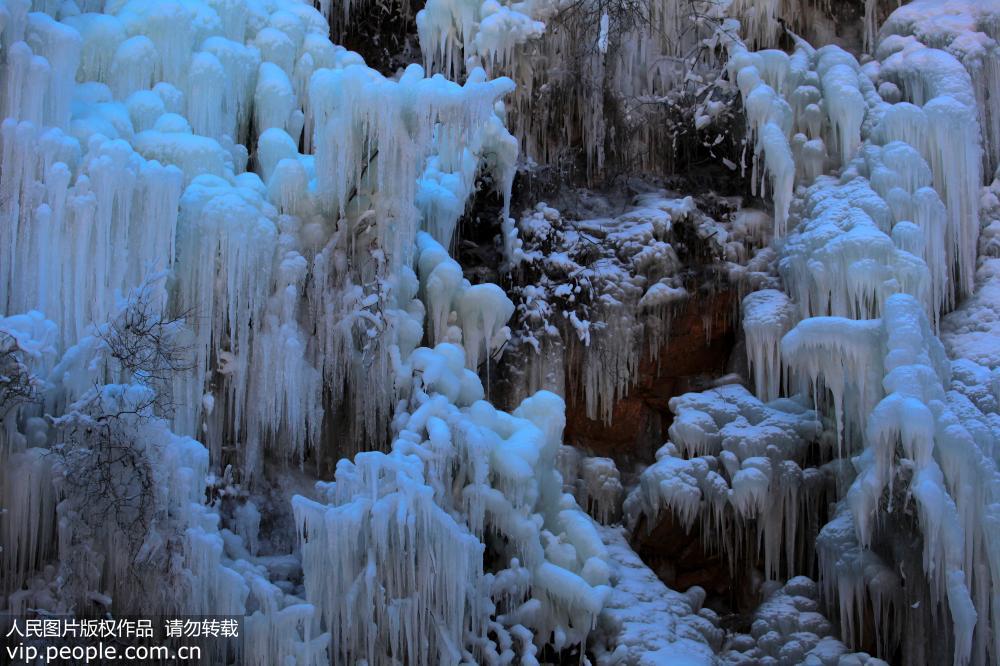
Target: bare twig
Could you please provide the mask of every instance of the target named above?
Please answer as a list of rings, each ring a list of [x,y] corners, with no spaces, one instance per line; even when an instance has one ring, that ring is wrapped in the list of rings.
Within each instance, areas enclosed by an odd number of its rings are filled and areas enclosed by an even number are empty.
[[[38,382],[22,359],[23,351],[15,338],[6,332],[0,331],[0,419],[2,419],[14,409],[22,404],[35,402],[39,401],[38,390]]]

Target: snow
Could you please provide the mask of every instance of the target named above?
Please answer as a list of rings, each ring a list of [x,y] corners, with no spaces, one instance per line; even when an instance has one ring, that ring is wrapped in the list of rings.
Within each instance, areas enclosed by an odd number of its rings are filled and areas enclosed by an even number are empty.
[[[765,599],[754,613],[750,634],[743,634],[730,638],[728,648],[722,655],[721,664],[739,664],[761,659],[778,664],[864,664],[872,666],[882,666],[887,663],[866,653],[850,653],[849,649],[835,637],[832,624],[819,612],[817,584],[805,576],[795,576],[783,586],[775,586],[765,593]]]
[[[659,188],[650,188],[623,202],[613,217],[587,215],[577,220],[542,202],[524,212],[517,225],[520,260],[518,270],[531,277],[514,294],[516,328],[512,327],[511,347],[526,356],[528,389],[562,387],[542,369],[560,364],[559,354],[570,360],[566,391],[581,397],[589,418],[610,423],[615,402],[629,394],[644,356],[662,362],[668,353],[672,317],[686,306],[695,294],[686,288],[685,278],[692,258],[679,256],[685,249],[685,233],[690,231],[704,246],[704,252],[722,271],[723,257],[731,257],[735,266],[763,241],[755,231],[735,230],[733,222],[716,221],[700,210],[692,197],[679,197]],[[597,206],[600,213],[611,207],[605,200]]]
[[[1000,367],[1000,258],[984,258],[981,262],[976,274],[976,293],[942,321],[942,341],[952,358],[968,359],[991,369]]]
[[[596,652],[597,664],[712,664],[722,634],[712,623],[713,613],[707,609],[701,609],[697,594],[682,594],[668,589],[628,546],[627,536],[620,527],[601,528],[601,538],[606,545],[613,565],[613,585],[610,596],[598,620],[598,630],[602,635],[603,643]]]
[[[755,393],[765,401],[770,401],[778,398],[782,386],[788,381],[781,364],[780,349],[780,340],[791,328],[795,320],[794,305],[783,292],[771,289],[765,289],[747,294],[742,303],[742,317],[749,365],[755,381]]]
[[[779,400],[765,405],[740,385],[728,385],[700,393],[688,393],[672,399],[669,406],[676,416],[669,430],[670,439],[657,453],[657,461],[642,472],[639,485],[626,502],[626,513],[630,524],[635,524],[642,513],[654,522],[661,511],[667,510],[688,530],[697,519],[714,526],[711,547],[733,559],[745,540],[764,548],[765,569],[771,576],[779,571],[782,556],[781,547],[793,550],[804,529],[800,522],[799,505],[821,488],[804,486],[803,481],[810,445],[819,438],[821,429],[814,412],[791,400]],[[755,519],[758,538],[749,540],[737,534],[737,528]],[[787,561],[791,561],[792,550],[786,550]]]

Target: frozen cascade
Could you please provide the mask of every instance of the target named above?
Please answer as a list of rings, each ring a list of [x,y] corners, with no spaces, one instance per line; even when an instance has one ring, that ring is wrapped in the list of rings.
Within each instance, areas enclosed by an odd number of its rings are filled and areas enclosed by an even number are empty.
[[[806,188],[791,207],[792,215],[779,266],[798,321],[781,342],[781,360],[796,378],[793,382],[821,408],[832,407],[838,433],[838,451],[852,454],[854,471],[838,483],[839,510],[817,539],[823,597],[838,602],[844,641],[858,643],[867,603],[874,612],[879,651],[901,650],[907,662],[987,663],[996,657],[994,584],[992,499],[999,479],[993,457],[996,434],[988,432],[995,406],[969,385],[992,382],[990,371],[966,360],[951,366],[936,335],[939,318],[972,291],[979,223],[982,152],[976,119],[988,119],[969,76],[980,77],[989,54],[976,61],[964,57],[960,45],[976,44],[982,33],[964,42],[955,38],[992,9],[967,9],[967,3],[943,3],[936,9],[958,18],[939,35],[914,21],[926,3],[915,2],[886,23],[875,59],[860,69],[852,57],[829,46],[816,51],[800,40],[795,54],[775,71],[767,52],[749,53],[739,44],[730,47],[730,71],[739,83],[759,151],[766,155],[771,139],[758,129],[770,118],[782,119],[786,103],[793,113],[785,138],[800,162],[813,159],[803,149],[813,138],[838,148],[839,158],[822,169],[795,167]],[[914,553],[897,552],[907,585],[878,556],[897,535],[879,515],[898,510],[912,513],[923,544]],[[678,477],[692,487],[686,494],[670,491],[671,503],[692,519],[703,491],[697,465]],[[767,309],[750,299],[746,326],[751,363],[761,353],[752,336],[755,308]],[[901,639],[945,628],[947,639],[934,647]],[[819,103],[836,90],[836,103],[858,90],[861,96],[849,108]],[[786,197],[775,186],[776,230],[780,231]],[[816,124],[811,105],[828,116]],[[756,369],[758,391],[770,391]],[[815,177],[832,166],[839,175]],[[848,116],[865,108],[867,117]],[[750,493],[746,507],[758,502]]]
[[[954,662],[983,662],[995,648],[984,635],[973,636],[974,629],[993,622],[989,590],[992,585],[990,569],[974,565],[978,561],[993,559],[990,516],[997,485],[996,464],[980,447],[984,444],[992,451],[992,436],[972,427],[976,421],[960,422],[957,413],[970,417],[979,412],[953,392],[945,393],[952,370],[919,305],[910,296],[898,295],[889,299],[884,320],[874,322],[885,331],[876,343],[885,359],[884,395],[866,418],[863,453],[856,459],[858,474],[846,495],[845,510],[837,520],[849,522],[838,538],[832,521],[819,539],[823,577],[827,580],[839,579],[841,610],[849,641],[855,635],[854,604],[863,604],[866,587],[876,609],[918,607],[929,609],[905,617],[908,627],[932,627],[945,621],[935,600],[943,600],[954,628],[951,642]],[[928,588],[900,588],[895,576],[874,578],[862,561],[872,557],[867,549],[877,531],[873,519],[884,501],[886,486],[890,504],[899,501],[892,485],[909,483],[924,544],[919,570],[928,578]],[[914,651],[910,658],[920,661],[930,658],[920,645],[903,646]],[[885,645],[900,640],[900,633],[882,637]],[[894,623],[886,621],[875,625],[887,631]],[[931,603],[918,603],[925,593]],[[844,549],[853,549],[849,559]],[[852,322],[860,326],[871,322]]]
[[[778,583],[771,583],[764,592],[765,600],[755,612],[749,634],[741,634],[729,640],[728,649],[721,657],[722,664],[742,664],[747,659],[760,659],[769,657],[779,664],[802,664],[851,663],[872,666],[885,666],[886,662],[865,653],[852,653],[834,634],[832,624],[819,611],[819,590],[815,582],[804,576],[796,576],[780,587]]]
[[[739,385],[727,385],[701,393],[690,393],[671,399],[670,407],[676,416],[669,430],[670,440],[656,453],[657,461],[642,473],[639,485],[625,503],[629,522],[634,524],[642,514],[654,522],[659,511],[669,510],[687,530],[699,519],[712,527],[707,538],[715,541],[707,544],[713,551],[725,553],[731,564],[762,550],[768,575],[774,576],[783,566],[791,568],[799,541],[807,542],[810,535],[803,533],[801,506],[809,502],[818,505],[827,491],[823,472],[807,465],[810,446],[820,440],[821,428],[815,414],[794,400],[780,399],[765,405]],[[753,526],[754,534],[744,534],[746,525]]]
[[[413,69],[397,84],[366,68],[357,56],[323,41],[326,22],[297,1],[273,15],[291,36],[257,18],[246,25],[233,24],[229,15],[198,3],[165,7],[130,1],[109,14],[72,17],[63,23],[35,12],[7,26],[3,41],[12,45],[4,65],[15,81],[29,64],[47,58],[63,72],[80,69],[73,114],[20,107],[74,90],[72,80],[29,97],[7,96],[3,138],[4,177],[5,279],[0,299],[9,313],[40,307],[61,326],[64,346],[79,338],[89,324],[107,319],[116,293],[139,283],[148,272],[174,267],[178,277],[170,312],[192,316],[196,352],[195,373],[175,390],[193,407],[174,416],[178,431],[204,435],[216,454],[222,437],[247,438],[255,428],[240,411],[254,387],[246,368],[269,365],[262,344],[255,351],[251,321],[285,319],[264,334],[293,353],[287,360],[306,379],[319,369],[339,390],[353,331],[343,340],[332,322],[323,321],[326,340],[316,349],[304,343],[297,316],[270,294],[303,286],[278,284],[284,246],[313,263],[311,273],[328,276],[334,267],[315,263],[335,259],[339,248],[367,247],[358,237],[371,237],[380,272],[395,273],[409,261],[414,231],[420,224],[417,176],[431,153],[441,175],[457,168],[460,199],[470,196],[481,153],[488,150],[501,187],[509,195],[511,141],[494,114],[495,99],[510,88],[509,81],[472,76],[463,88]],[[299,422],[294,431],[317,433],[320,416],[313,391],[286,392],[285,408],[270,410],[268,428],[275,433],[290,416]],[[370,424],[385,417],[392,395],[377,391],[375,400],[346,408],[374,439],[381,430]],[[253,103],[263,172],[246,174],[248,124]],[[199,410],[208,383],[222,384],[216,411]],[[50,271],[42,255],[55,244],[69,260]],[[316,155],[298,155],[296,141],[305,126],[313,131],[306,144],[316,146]],[[333,234],[324,217],[346,215],[344,232]],[[379,344],[380,374],[389,374],[387,349]],[[310,317],[332,308],[313,299],[306,311]],[[167,23],[185,26],[181,35],[164,36]],[[373,275],[330,276],[358,284]],[[349,315],[357,301],[349,299],[334,308]],[[236,425],[230,433],[219,426],[231,417]],[[228,93],[218,98],[204,93],[221,87]],[[81,287],[93,298],[70,298]],[[337,100],[350,89],[354,105]],[[355,154],[357,169],[341,168]],[[423,122],[402,123],[403,114]],[[395,196],[371,196],[375,189]],[[28,279],[12,280],[14,270]],[[191,68],[179,63],[191,55]],[[151,91],[140,89],[159,79]]]
[[[637,195],[623,214],[574,221],[543,202],[524,212],[516,227],[518,255],[515,274],[525,277],[526,286],[513,294],[519,325],[512,330],[511,346],[527,357],[527,390],[542,387],[543,368],[561,354],[569,368],[565,378],[567,394],[585,405],[588,418],[610,423],[616,402],[626,396],[634,384],[643,360],[666,363],[672,317],[687,306],[692,296],[684,283],[693,248],[687,247],[688,256],[680,257],[677,249],[688,243],[737,271],[745,271],[741,261],[762,242],[753,229],[716,221],[698,209],[692,197],[678,197],[659,189]]]
[[[401,655],[415,662],[530,659],[546,643],[561,649],[585,642],[609,593],[609,557],[594,524],[561,489],[553,464],[561,439],[563,403],[552,394],[536,394],[511,414],[493,410],[473,369],[503,346],[513,305],[495,285],[470,285],[444,249],[482,168],[509,199],[516,145],[503,126],[500,99],[513,85],[473,70],[461,86],[412,66],[398,80],[386,79],[326,39],[327,23],[306,3],[119,3],[103,14],[30,14],[28,3],[13,0],[3,6],[0,60],[10,83],[3,98],[3,313],[41,309],[53,319],[7,317],[3,330],[18,330],[18,344],[45,361],[30,365],[48,404],[65,412],[46,430],[30,405],[4,424],[4,501],[26,511],[2,518],[7,542],[23,544],[4,553],[5,580],[22,580],[56,557],[63,567],[57,593],[65,608],[96,601],[124,610],[247,613],[248,663],[323,663],[366,654],[370,663]],[[264,457],[317,458],[327,411],[351,424],[348,452],[385,437],[398,394],[412,413],[398,412],[391,454],[368,452],[338,465],[336,479],[317,495],[337,508],[299,497],[293,504],[302,540],[305,600],[274,583],[267,559],[258,557],[251,503],[236,512],[234,532],[222,527],[220,506],[203,504],[209,471],[231,461],[244,483],[260,474]],[[79,426],[121,409],[133,413],[115,434],[137,443],[154,473],[156,527],[138,544],[143,574],[178,581],[157,598],[131,598],[128,588],[107,584],[134,562],[125,531],[94,524],[73,483],[49,481],[71,470],[49,464],[46,447],[74,447]],[[147,316],[172,320],[193,355],[191,370],[155,387],[120,363],[107,339],[130,302],[122,295],[167,270],[166,289],[158,285]],[[380,634],[358,631],[356,612],[335,595],[364,583]],[[408,580],[439,580],[424,599],[410,595]],[[495,548],[503,569],[483,573],[483,551]],[[365,537],[346,549],[340,519]],[[426,315],[438,345],[419,349]],[[346,390],[363,379],[372,383],[371,393]],[[68,258],[51,271],[51,253]],[[103,564],[87,566],[84,551]]]
[[[369,663],[390,663],[394,655],[405,654],[418,663],[499,660],[517,624],[532,630],[538,643],[552,641],[560,647],[584,641],[608,593],[608,555],[592,521],[562,492],[553,466],[564,419],[561,399],[544,391],[528,399],[511,414],[499,412],[481,400],[482,388],[475,377],[468,381],[460,348],[445,343],[433,349],[419,348],[412,355],[424,372],[414,376],[409,415],[389,454],[369,452],[339,463],[335,483],[318,485],[329,505],[297,496],[294,503],[303,551],[307,597],[319,607],[324,629],[330,631],[340,659],[366,658]],[[505,568],[484,577],[482,551],[496,537]],[[501,634],[501,645],[485,639],[487,630]],[[357,595],[357,608],[341,603],[347,594]],[[347,531],[361,538],[344,541],[335,537]],[[523,576],[527,578],[511,588],[507,585]],[[357,630],[358,616],[368,619]],[[426,635],[441,637],[428,643]]]
[[[749,364],[755,380],[755,394],[765,401],[770,401],[778,398],[783,385],[788,385],[781,363],[780,348],[780,340],[794,324],[795,318],[794,306],[788,297],[781,291],[769,289],[749,293],[742,302],[742,315]]]
[[[283,0],[4,2],[0,10],[0,339],[4,374],[24,373],[31,399],[0,415],[0,529],[4,609],[227,612],[247,615],[247,663],[538,663],[544,651],[585,647],[602,663],[709,659],[723,648],[718,620],[696,587],[681,595],[660,588],[617,530],[594,524],[616,519],[624,477],[607,457],[572,458],[562,440],[564,403],[538,387],[558,362],[540,353],[527,397],[510,414],[490,406],[479,372],[515,344],[545,351],[561,337],[579,373],[558,379],[582,394],[588,416],[610,422],[615,402],[633,386],[642,355],[661,352],[674,310],[691,299],[679,256],[685,235],[738,277],[754,273],[745,260],[773,232],[779,274],[752,278],[768,288],[743,299],[743,324],[756,395],[734,385],[674,397],[669,438],[624,504],[628,520],[669,510],[733,561],[760,555],[768,578],[798,574],[799,550],[819,560],[819,588],[800,578],[769,586],[750,635],[731,638],[729,657],[868,661],[832,638],[815,600],[837,603],[843,642],[858,645],[872,611],[879,651],[915,662],[990,663],[1000,654],[997,440],[997,367],[971,312],[989,313],[995,265],[976,256],[993,242],[978,221],[998,192],[980,193],[983,175],[993,173],[998,145],[996,2],[916,1],[896,11],[874,39],[881,2],[866,1],[866,31],[876,59],[861,62],[837,46],[777,51],[781,16],[794,29],[809,23],[821,2],[732,2],[752,53],[717,3],[706,4],[696,24],[674,1],[656,4],[647,30],[600,11],[590,25],[573,24],[558,3],[430,0],[417,19],[424,61],[388,78],[329,40],[331,14],[347,16],[351,5]],[[543,204],[514,223],[508,211],[519,142],[530,157],[550,164],[566,144],[580,145],[591,177],[622,152],[602,100],[662,100],[682,83],[672,62],[695,46],[713,60],[723,53],[746,114],[752,183],[774,205],[773,230],[763,234],[750,214],[717,224],[681,195],[649,191],[606,218],[568,221]],[[510,296],[494,283],[471,284],[449,252],[459,219],[483,174],[501,194],[504,268],[538,273],[538,284]],[[149,473],[150,501],[101,524],[88,497],[87,453],[107,444],[92,424],[108,422]],[[335,479],[293,499],[296,554],[260,555],[261,510],[241,492],[265,485],[272,460]],[[130,366],[113,340],[117,324],[148,295],[147,316],[192,352],[190,366],[167,382],[145,367]],[[646,166],[665,158],[662,123],[645,122],[630,140],[648,146],[635,160]],[[807,518],[832,501],[838,511],[815,539]],[[141,597],[118,574],[128,568],[159,592]],[[577,243],[601,248],[597,259],[555,250]],[[878,520],[892,510],[912,519],[917,540],[895,521]],[[942,634],[931,647],[902,642],[902,636]],[[708,101],[695,114],[712,124],[717,102]],[[137,541],[126,524],[147,525]]]

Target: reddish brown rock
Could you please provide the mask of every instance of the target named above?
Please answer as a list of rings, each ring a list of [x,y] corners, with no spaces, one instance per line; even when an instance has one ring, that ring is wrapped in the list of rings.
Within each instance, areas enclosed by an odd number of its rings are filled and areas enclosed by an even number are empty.
[[[729,288],[710,294],[698,294],[688,300],[682,309],[673,315],[668,339],[663,343],[656,360],[644,353],[637,381],[626,396],[614,406],[611,424],[587,418],[582,392],[571,392],[567,399],[566,442],[597,455],[611,457],[620,462],[651,462],[655,451],[666,439],[667,431],[672,419],[668,407],[669,399],[685,392],[704,388],[710,380],[723,375],[736,339],[736,293]]]
[[[645,518],[641,519],[634,532],[632,546],[640,557],[669,588],[684,591],[695,585],[702,587],[706,592],[710,607],[723,612],[735,612],[753,608],[759,600],[754,597],[753,580],[747,567],[733,575],[724,557],[706,548],[698,523],[687,532],[668,511],[658,516],[656,525],[650,528]]]

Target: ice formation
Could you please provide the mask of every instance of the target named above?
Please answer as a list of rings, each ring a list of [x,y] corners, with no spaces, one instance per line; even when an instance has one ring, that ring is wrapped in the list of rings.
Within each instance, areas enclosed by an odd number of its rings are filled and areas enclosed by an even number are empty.
[[[806,664],[812,666],[823,664],[851,664],[881,666],[887,663],[866,653],[852,653],[833,633],[833,626],[819,611],[818,586],[806,576],[795,576],[783,586],[773,584],[765,594],[765,600],[755,612],[750,633],[731,637],[721,657],[721,663],[730,664],[751,663],[755,660],[778,664]]]
[[[841,636],[849,645],[861,643],[866,614],[873,614],[879,652],[901,654],[906,663],[987,663],[996,659],[992,511],[996,484],[994,392],[996,359],[992,352],[992,230],[980,239],[980,210],[988,231],[996,196],[980,194],[983,167],[993,167],[987,78],[996,61],[986,26],[997,14],[992,4],[914,2],[897,11],[881,28],[874,59],[863,65],[835,45],[815,49],[799,38],[793,53],[748,50],[739,40],[729,43],[731,78],[741,91],[752,141],[753,183],[764,183],[774,203],[774,234],[783,236],[778,263],[787,296],[778,291],[753,292],[742,302],[747,354],[757,394],[764,400],[799,393],[833,418],[837,445],[817,436],[829,464],[810,471],[827,498],[839,501],[835,516],[816,537],[822,598],[839,606]],[[672,401],[675,418],[669,438],[628,503],[634,519],[667,509],[685,526],[700,521],[709,535],[727,534],[716,527],[729,506],[736,515],[755,516],[766,503],[777,524],[818,501],[801,469],[795,493],[779,504],[776,465],[795,465],[794,453],[777,444],[763,459],[737,450],[755,439],[725,434],[747,417],[745,406],[735,410],[710,392]],[[810,648],[799,641],[794,657],[783,641],[755,634],[734,649],[762,651],[781,662],[800,663]],[[763,537],[765,572],[775,577],[780,555],[766,552],[769,545],[794,540]],[[912,638],[940,630],[947,639],[931,644]],[[885,518],[900,512],[913,520],[911,528]],[[906,549],[907,528],[919,535],[914,548]],[[952,361],[935,334],[940,324]],[[752,436],[765,438],[765,428],[753,428]],[[846,455],[851,467],[833,464]],[[953,315],[944,316],[975,291]]]
[[[594,523],[562,489],[553,461],[561,442],[562,402],[555,395],[537,392],[509,415],[487,404],[477,371],[503,350],[514,305],[495,284],[469,284],[445,248],[482,172],[509,198],[517,145],[504,128],[501,98],[512,90],[512,82],[472,69],[461,86],[414,65],[388,79],[328,39],[329,24],[309,2],[124,2],[82,14],[76,6],[11,0],[0,5],[3,79],[1,306],[6,369],[26,375],[24,401],[3,417],[3,538],[6,606],[23,612],[44,589],[51,609],[246,614],[248,663],[324,663],[367,658],[367,663],[532,662],[542,646],[583,646],[609,593],[609,556]],[[390,453],[369,451],[337,464],[336,480],[293,500],[305,582],[300,592],[288,581],[295,557],[259,554],[260,511],[243,493],[265,474],[265,458],[320,465],[331,456],[384,447],[392,432]],[[102,450],[129,442],[131,454],[110,473],[126,494],[139,482],[150,494],[137,505],[115,505],[115,490],[87,483]],[[157,582],[158,596],[137,597],[120,573],[130,566]],[[57,582],[15,589],[54,560],[60,562]],[[323,436],[327,423],[344,427],[342,441]],[[95,522],[103,501],[119,520]],[[484,551],[499,565],[484,572]],[[421,347],[426,321],[432,347]],[[342,603],[348,589],[360,607]]]
[[[563,490],[576,498],[578,505],[586,510],[599,522],[604,525],[612,524],[620,518],[619,511],[622,501],[623,488],[620,473],[612,459],[605,457],[583,455],[579,450],[571,446],[562,445],[559,449],[556,461],[557,468],[564,482]]]
[[[749,257],[764,241],[750,225],[716,220],[699,210],[692,197],[675,197],[669,191],[655,190],[638,194],[617,216],[574,220],[544,202],[525,212],[516,226],[518,258],[515,273],[523,287],[515,289],[516,326],[512,332],[512,348],[527,355],[526,389],[557,385],[585,405],[588,418],[610,423],[615,403],[628,394],[645,359],[665,364],[672,317],[689,305],[694,295],[687,290],[693,274],[703,269],[702,261],[709,257],[709,269],[738,283],[750,282]],[[561,356],[570,364],[565,379],[552,379],[552,368],[562,367]],[[605,201],[597,203],[598,212],[606,212],[611,205]]]
[[[912,3],[884,25],[874,61],[860,69],[851,57],[828,46],[815,51],[802,43],[778,74],[768,74],[763,54],[747,55],[738,45],[731,70],[749,82],[743,96],[749,108],[753,91],[777,78],[783,82],[790,105],[835,94],[838,104],[827,103],[826,138],[828,146],[839,140],[839,178],[816,177],[803,199],[799,222],[782,249],[781,271],[800,320],[781,342],[781,357],[818,404],[832,403],[839,443],[855,454],[852,478],[836,518],[818,536],[820,571],[827,598],[838,598],[845,641],[855,641],[868,602],[871,606],[882,650],[900,643],[907,662],[934,660],[983,663],[995,658],[990,573],[991,490],[996,483],[993,441],[983,410],[948,389],[952,368],[934,333],[939,317],[971,291],[978,239],[982,150],[978,142],[977,104],[969,73],[938,41],[927,45],[908,35],[922,3]],[[890,543],[893,536],[877,514],[896,510],[912,513],[923,542],[922,552],[907,555],[915,560],[906,585],[881,561],[872,541]],[[945,644],[932,646],[904,638],[950,623]],[[851,109],[868,115],[852,119],[839,105],[847,90],[861,91]],[[759,388],[769,386],[770,372],[755,371]],[[747,329],[750,358],[757,354],[751,324]],[[784,209],[780,191],[775,193],[778,220]],[[786,134],[784,140],[794,146],[808,144]],[[768,90],[772,107],[784,97]],[[914,586],[913,575],[925,576],[926,584]]]
[[[780,356],[780,340],[793,326],[795,319],[794,304],[781,290],[765,289],[747,294],[742,303],[742,315],[749,365],[755,381],[755,394],[765,401],[770,401],[779,397],[782,385],[787,383]]]
[[[813,1],[653,2],[646,16],[590,2],[429,0],[414,18],[423,61],[386,76],[329,38],[366,7],[299,0],[0,1],[0,609],[13,612],[232,613],[247,617],[244,654],[214,656],[239,663],[590,663],[882,663],[869,652],[911,663],[995,663],[1000,656],[1000,509],[999,184],[982,187],[996,171],[1000,134],[1000,8],[995,1],[917,0],[898,8],[864,1],[864,58],[832,43],[816,49],[796,33],[824,36],[831,3]],[[646,365],[670,363],[671,319],[684,308],[697,309],[720,283],[736,293],[751,390],[729,379],[672,397],[669,436],[646,469],[627,469],[564,443],[565,394],[607,427]],[[523,216],[511,218],[514,172],[558,168],[572,146],[588,182],[616,166],[656,171],[684,157],[674,133],[685,113],[705,151],[734,174],[746,169],[755,209],[643,182],[618,200],[588,201],[572,212],[532,200]],[[736,571],[758,561],[764,577],[749,632],[724,631],[702,588],[671,592],[627,542],[668,513]],[[460,219],[486,182],[498,194],[497,276],[483,281],[459,262]],[[714,154],[713,146],[733,139],[731,109],[741,105],[747,140],[744,165]],[[503,356],[526,362],[506,371],[508,410],[489,403]]]
[[[705,597],[704,589],[693,587],[683,594],[668,589],[628,546],[621,527],[604,527],[600,533],[616,565],[611,575],[617,582],[599,619],[598,628],[601,638],[596,653],[596,664],[627,664],[631,665],[668,663],[687,664],[714,664],[722,634],[716,625],[717,617],[711,609],[701,607]]]
[[[829,489],[825,471],[808,464],[811,444],[820,438],[821,429],[814,413],[798,403],[784,398],[765,405],[740,385],[728,385],[705,392],[685,394],[671,400],[670,408],[675,414],[668,442],[656,453],[657,461],[642,473],[639,484],[625,503],[630,522],[635,523],[642,514],[655,523],[658,513],[667,510],[688,530],[697,519],[713,527],[706,537],[717,541],[707,545],[726,554],[731,562],[760,550],[768,573],[775,576],[782,567],[794,567],[796,549],[809,542],[807,505],[819,506]],[[744,534],[743,526],[753,525],[753,533]]]
[[[422,378],[414,381],[411,412],[390,453],[369,452],[339,463],[335,483],[321,485],[329,506],[301,497],[293,499],[303,550],[306,591],[332,635],[336,660],[363,657],[370,663],[390,663],[402,653],[415,663],[500,662],[516,654],[531,659],[536,646],[513,643],[519,632],[527,629],[543,644],[551,641],[558,649],[584,641],[608,593],[608,555],[594,524],[571,500],[565,503],[553,466],[562,428],[562,405],[559,397],[542,391],[524,401],[512,414],[500,412],[481,400],[481,386],[457,395],[448,390],[461,384],[464,371],[461,349],[444,343],[433,350],[422,347],[413,353],[424,367]],[[482,544],[495,542],[504,566],[484,577]],[[499,641],[487,639],[487,632],[498,635]],[[344,572],[330,579],[328,570]],[[355,597],[357,607],[343,601]],[[346,532],[358,538],[340,539]]]

